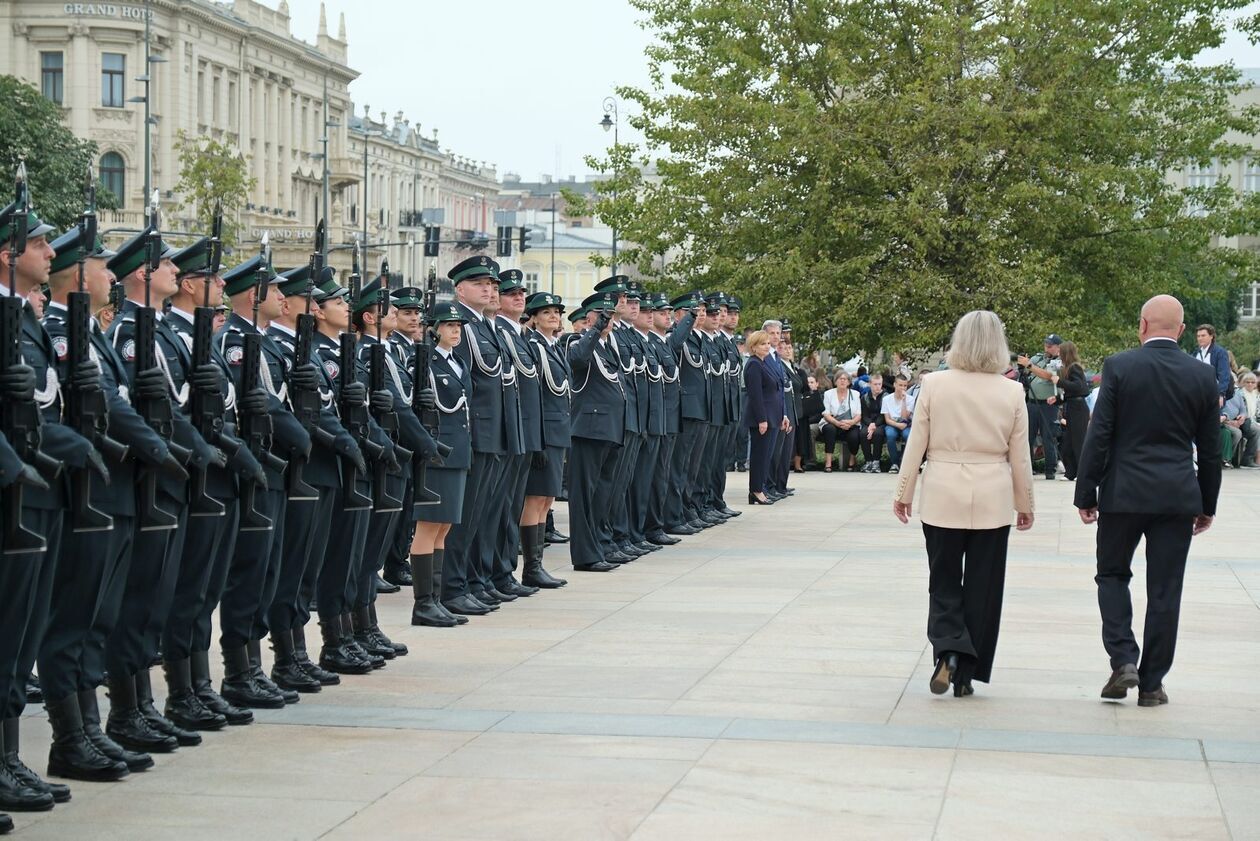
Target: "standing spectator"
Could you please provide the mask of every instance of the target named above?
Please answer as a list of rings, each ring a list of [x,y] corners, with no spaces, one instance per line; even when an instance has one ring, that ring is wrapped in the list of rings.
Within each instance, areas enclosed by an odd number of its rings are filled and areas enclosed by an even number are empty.
[[[1089,419],[1089,410],[1085,403],[1090,391],[1083,367],[1080,363],[1074,343],[1065,341],[1060,347],[1061,370],[1051,380],[1064,395],[1063,414],[1066,423],[1063,440],[1062,457],[1065,469],[1065,480],[1075,481]]]
[[[886,427],[882,407],[884,396],[882,385],[882,378],[876,377],[869,382],[869,390],[861,396],[861,443],[864,459],[863,473],[880,473],[882,455],[886,437]]]
[[[894,383],[894,393],[885,397],[881,408],[885,421],[885,432],[890,461],[890,473],[898,474],[902,453],[896,444],[899,439],[903,445],[908,442],[915,401],[907,392],[908,378],[901,374],[897,374]]]
[[[1027,369],[1029,376],[1028,394],[1029,436],[1030,454],[1035,458],[1036,437],[1041,436],[1044,455],[1044,473],[1047,480],[1055,480],[1058,460],[1057,446],[1058,422],[1059,413],[1057,388],[1051,378],[1058,374],[1060,367],[1059,353],[1063,340],[1056,334],[1050,334],[1044,341],[1044,352],[1030,358],[1023,355],[1017,357],[1018,365]]]
[[[924,368],[918,372],[918,377],[910,387],[907,392],[917,400],[923,381],[924,377],[928,374],[932,372],[932,369]]]
[[[755,331],[748,338],[747,345],[751,355],[744,366],[745,396],[743,418],[749,428],[750,446],[749,471],[749,504],[770,504],[766,492],[771,460],[782,425],[784,414],[784,395],[779,372],[766,361],[772,347],[770,335],[764,331]]]
[[[908,361],[904,355],[900,352],[892,352],[891,372],[892,376],[904,375],[908,381],[912,378],[912,371]]]
[[[803,470],[817,468],[814,433],[821,421],[824,408],[824,393],[816,376],[808,373],[805,377],[805,392],[803,400],[803,411],[797,427],[797,457]]]
[[[1196,331],[1197,350],[1192,353],[1197,359],[1213,368],[1218,390],[1219,402],[1223,408],[1225,400],[1232,396],[1233,387],[1227,351],[1216,343],[1216,331],[1212,323],[1199,324]]]
[[[824,393],[822,418],[819,428],[824,444],[825,459],[824,472],[832,472],[832,462],[837,440],[842,441],[842,472],[857,471],[856,456],[862,437],[862,400],[860,394],[850,387],[850,381],[846,372],[838,371],[834,388]]]

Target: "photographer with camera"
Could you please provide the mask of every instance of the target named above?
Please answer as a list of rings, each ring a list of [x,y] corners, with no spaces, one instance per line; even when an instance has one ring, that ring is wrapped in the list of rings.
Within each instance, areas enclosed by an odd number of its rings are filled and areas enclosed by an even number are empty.
[[[1045,459],[1044,473],[1047,480],[1055,480],[1058,460],[1057,436],[1059,429],[1059,393],[1055,380],[1061,368],[1060,347],[1063,342],[1062,337],[1052,333],[1044,339],[1044,351],[1031,357],[1020,354],[1015,359],[1021,370],[1021,380],[1025,382],[1029,421],[1029,442],[1030,452],[1034,457],[1037,437],[1041,436]]]

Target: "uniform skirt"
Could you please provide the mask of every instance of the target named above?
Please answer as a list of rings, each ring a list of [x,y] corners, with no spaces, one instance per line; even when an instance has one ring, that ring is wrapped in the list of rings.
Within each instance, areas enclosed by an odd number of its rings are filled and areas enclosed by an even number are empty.
[[[548,446],[544,449],[549,460],[544,468],[535,468],[531,466],[526,485],[526,496],[551,497],[560,497],[564,483],[564,466],[567,453],[567,448]]]
[[[433,523],[459,523],[462,517],[462,506],[468,470],[464,468],[439,468],[430,466],[426,470],[425,482],[427,487],[441,497],[440,502],[432,505],[417,506],[416,510],[419,514],[418,521]]]

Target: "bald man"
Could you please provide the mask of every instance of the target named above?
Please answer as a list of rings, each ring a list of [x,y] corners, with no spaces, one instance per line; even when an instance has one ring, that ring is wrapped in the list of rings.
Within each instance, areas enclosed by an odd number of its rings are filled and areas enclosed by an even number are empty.
[[[1185,565],[1191,538],[1210,527],[1215,514],[1220,484],[1218,393],[1212,369],[1180,351],[1177,341],[1184,329],[1182,304],[1171,296],[1163,295],[1150,299],[1142,308],[1138,331],[1141,347],[1110,356],[1104,363],[1102,383],[1083,449],[1074,500],[1084,524],[1097,524],[1097,586],[1104,646],[1111,660],[1112,673],[1101,693],[1103,699],[1122,700],[1131,688],[1138,688],[1138,706],[1156,706],[1169,703],[1162,683],[1173,662]],[[1141,537],[1146,537],[1147,603],[1143,644],[1140,649],[1132,631],[1132,607],[1129,590],[1133,554]],[[1194,447],[1199,455],[1196,476]]]

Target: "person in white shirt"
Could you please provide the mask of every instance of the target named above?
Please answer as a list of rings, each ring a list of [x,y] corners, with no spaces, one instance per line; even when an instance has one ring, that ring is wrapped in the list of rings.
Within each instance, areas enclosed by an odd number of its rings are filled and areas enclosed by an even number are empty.
[[[824,472],[832,472],[832,462],[837,438],[842,442],[842,472],[857,471],[856,453],[860,445],[861,413],[861,398],[859,393],[851,387],[851,381],[847,372],[841,370],[836,373],[835,387],[823,393],[824,412],[818,428],[823,441],[825,455]]]
[[[902,450],[896,443],[901,440],[903,446],[908,439],[915,402],[915,398],[907,393],[909,379],[903,374],[897,374],[894,380],[894,393],[885,397],[882,403],[881,409],[886,425],[885,430],[886,442],[891,464],[890,473],[899,473]]]

